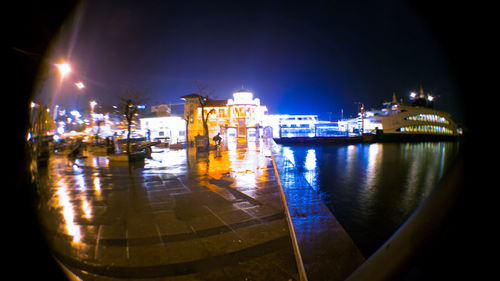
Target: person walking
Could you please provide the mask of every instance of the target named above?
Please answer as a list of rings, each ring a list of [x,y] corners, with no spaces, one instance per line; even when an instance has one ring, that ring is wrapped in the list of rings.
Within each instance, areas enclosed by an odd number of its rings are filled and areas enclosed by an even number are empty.
[[[221,143],[222,138],[221,137],[219,132],[217,135],[213,137],[213,141],[214,141],[216,145],[220,145]]]
[[[216,157],[221,157],[221,153],[220,155],[221,150],[221,146],[222,136],[221,138],[220,133],[217,134],[217,135],[213,137],[213,140],[215,144],[216,148],[216,156],[214,157],[218,158]]]

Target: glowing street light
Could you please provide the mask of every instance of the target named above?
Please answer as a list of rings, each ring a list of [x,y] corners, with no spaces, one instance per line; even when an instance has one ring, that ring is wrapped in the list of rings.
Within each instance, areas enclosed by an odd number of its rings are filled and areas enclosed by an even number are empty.
[[[81,89],[85,88],[85,85],[80,81],[76,83],[75,82],[75,86],[80,90],[83,90]]]
[[[64,61],[59,64],[55,64],[55,65],[58,69],[61,75],[62,79],[71,72],[71,68],[69,64],[66,62]]]
[[[89,102],[91,111],[91,114],[95,113],[94,112],[94,108],[97,103],[95,100],[93,100]]]
[[[94,124],[94,118],[95,120],[94,112],[94,108],[97,103],[95,100],[93,100],[89,102],[90,106],[90,111],[91,109],[90,113],[92,118],[92,127]]]

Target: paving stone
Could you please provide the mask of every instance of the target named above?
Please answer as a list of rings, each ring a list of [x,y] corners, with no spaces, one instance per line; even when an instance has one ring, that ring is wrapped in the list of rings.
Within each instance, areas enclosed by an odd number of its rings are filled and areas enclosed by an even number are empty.
[[[237,280],[247,278],[254,280],[298,280],[298,271],[278,186],[270,158],[265,156],[269,151],[268,143],[259,141],[256,145],[259,151],[248,151],[244,144],[240,144],[236,151],[223,150],[219,159],[213,152],[198,155],[192,150],[177,151],[166,149],[160,154],[153,153],[154,160],[146,160],[143,165],[116,165],[87,152],[87,158],[77,159],[74,163],[63,156],[55,155],[51,158],[47,175],[39,179],[41,192],[40,215],[44,230],[50,238],[54,256],[69,269],[83,280]],[[188,165],[188,156],[193,166]],[[161,159],[170,159],[162,163]]]

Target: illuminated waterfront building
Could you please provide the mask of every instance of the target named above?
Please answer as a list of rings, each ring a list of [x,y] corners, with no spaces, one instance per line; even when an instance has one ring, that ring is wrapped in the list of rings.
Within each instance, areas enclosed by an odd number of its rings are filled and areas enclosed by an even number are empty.
[[[171,144],[181,143],[185,142],[186,128],[186,121],[180,116],[152,116],[150,117],[140,118],[140,124],[143,135],[147,137],[152,141],[159,138],[167,138]]]
[[[263,130],[264,136],[269,137],[277,138],[286,137],[311,137],[315,136],[316,126],[319,123],[317,115],[301,115],[279,114],[269,115],[264,116],[264,126]]]
[[[203,121],[206,117],[209,137],[211,138],[219,133],[227,138],[253,138],[261,136],[262,132],[264,116],[267,112],[267,107],[260,104],[260,99],[253,97],[253,93],[243,89],[233,93],[233,99],[221,100],[204,99],[200,94],[192,94],[181,97],[181,99],[185,100],[184,117],[187,121],[188,137],[189,141],[193,141],[195,136],[204,134]]]
[[[160,139],[167,139],[170,144],[182,143],[186,141],[186,122],[182,116],[171,114],[171,108],[165,104],[151,106],[151,112],[147,115],[139,119],[140,121],[140,127],[143,135],[147,137],[152,141]]]

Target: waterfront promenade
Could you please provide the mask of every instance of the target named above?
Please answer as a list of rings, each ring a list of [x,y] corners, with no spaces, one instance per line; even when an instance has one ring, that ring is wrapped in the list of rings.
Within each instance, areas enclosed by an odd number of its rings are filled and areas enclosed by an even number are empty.
[[[47,169],[39,171],[37,192],[39,196],[37,210],[42,228],[55,257],[69,272],[85,280],[116,280],[120,279],[163,280],[300,280],[299,273],[284,205],[272,161],[270,146],[261,140],[250,144],[226,144],[219,158],[212,152],[199,155],[195,151],[159,149],[154,151],[152,160],[147,159],[143,165],[129,166],[111,162],[104,156],[98,156],[87,153],[87,157],[71,161],[63,155],[52,156]]]
[[[305,169],[300,169],[302,163],[295,163],[295,158],[291,149],[280,145],[272,144],[273,159],[276,170],[279,175],[280,184],[285,196],[295,235],[301,254],[301,258],[308,280],[340,281],[345,279],[366,260],[351,238],[325,204],[311,184],[312,180],[317,182],[316,159],[306,159]]]

